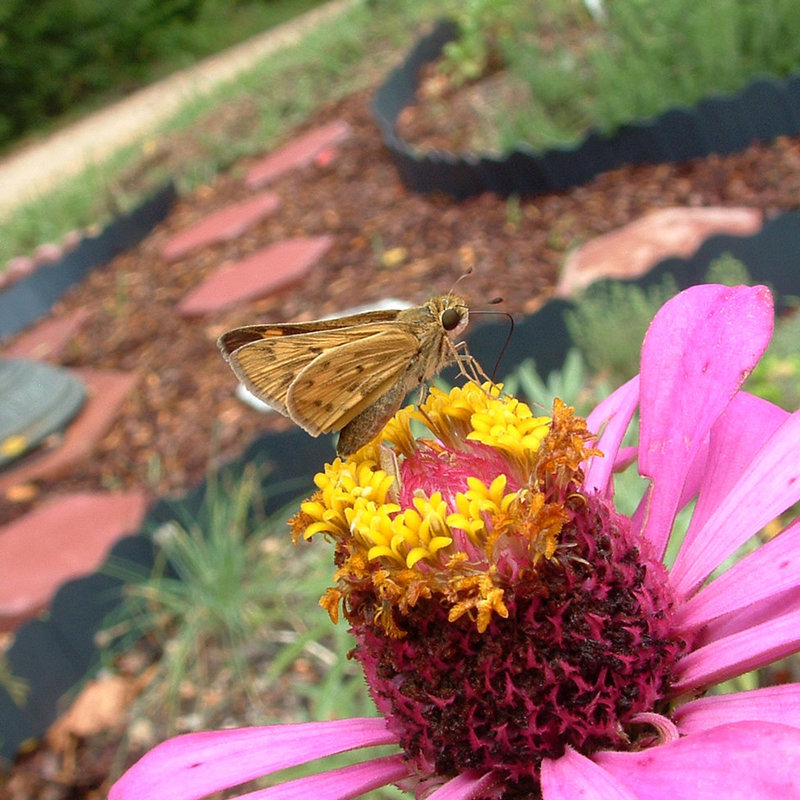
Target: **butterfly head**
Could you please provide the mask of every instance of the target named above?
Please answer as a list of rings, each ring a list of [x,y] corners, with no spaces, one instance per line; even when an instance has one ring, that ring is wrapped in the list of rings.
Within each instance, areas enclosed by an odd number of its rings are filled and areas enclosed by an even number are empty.
[[[433,297],[427,304],[432,314],[437,317],[442,327],[452,339],[462,334],[468,323],[469,310],[465,301],[459,296],[452,294]]]

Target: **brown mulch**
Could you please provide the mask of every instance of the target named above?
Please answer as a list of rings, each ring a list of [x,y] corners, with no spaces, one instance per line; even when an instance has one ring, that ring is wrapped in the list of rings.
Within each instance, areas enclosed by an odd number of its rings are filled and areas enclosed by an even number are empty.
[[[785,139],[724,158],[715,156],[683,164],[623,168],[569,192],[511,201],[487,194],[458,204],[445,197],[424,197],[409,193],[401,185],[369,112],[370,92],[362,92],[322,110],[310,125],[341,117],[353,126],[353,134],[329,165],[313,165],[279,179],[272,187],[282,198],[281,211],[235,241],[206,250],[175,264],[164,263],[158,252],[171,235],[210,212],[248,196],[241,179],[246,162],[179,202],[172,214],[142,244],[91,275],[51,310],[54,317],[82,308],[90,311],[87,323],[62,360],[66,366],[138,371],[142,379],[89,463],[60,479],[36,484],[34,496],[21,503],[0,498],[0,524],[18,516],[48,496],[65,491],[144,487],[155,496],[178,494],[201,481],[209,468],[236,455],[261,431],[288,425],[282,418],[255,413],[234,398],[235,379],[215,348],[216,336],[229,327],[259,321],[310,319],[388,296],[421,302],[433,293],[447,291],[469,266],[475,272],[458,286],[475,308],[500,295],[508,312],[532,312],[549,296],[567,250],[636,218],[651,209],[676,205],[757,207],[767,215],[795,207],[800,196],[800,139]],[[184,319],[175,312],[179,299],[223,261],[241,257],[283,237],[332,234],[336,242],[323,261],[302,284],[245,307],[210,318]],[[54,769],[52,752],[41,767],[29,767],[33,776],[24,790],[55,799],[99,796],[97,789],[49,781],[43,774]],[[440,123],[452,127],[452,142],[471,121],[465,106]],[[414,112],[404,114],[405,134],[414,135]],[[383,256],[404,253],[398,264]]]
[[[800,140],[784,139],[770,145],[755,145],[739,155],[701,159],[686,164],[630,167],[602,175],[590,184],[568,192],[523,199],[516,208],[514,203],[488,194],[459,203],[444,197],[423,197],[405,191],[381,142],[368,108],[370,92],[359,93],[321,111],[311,125],[339,117],[353,125],[353,134],[328,166],[313,165],[279,179],[272,187],[283,199],[278,213],[235,241],[207,249],[176,264],[165,264],[158,251],[171,235],[205,215],[248,195],[241,178],[246,162],[180,201],[170,216],[142,244],[91,275],[52,309],[53,316],[88,308],[90,318],[62,361],[66,366],[138,371],[141,381],[90,462],[57,481],[40,481],[33,497],[21,503],[0,498],[0,524],[18,516],[47,495],[71,490],[144,487],[156,495],[174,494],[200,482],[209,467],[242,451],[259,431],[284,425],[284,420],[250,411],[233,396],[234,378],[216,351],[215,338],[226,328],[251,322],[314,318],[386,296],[418,301],[450,288],[468,266],[475,272],[458,286],[475,308],[500,295],[508,312],[530,312],[539,306],[551,291],[567,249],[624,224],[651,209],[674,205],[759,207],[768,215],[795,206],[800,195]],[[332,234],[336,242],[323,261],[301,285],[215,318],[185,319],[175,309],[183,295],[225,260],[239,258],[282,237]],[[382,256],[403,247],[403,261],[387,265]],[[413,128],[413,114],[405,114],[405,129]],[[458,118],[446,122],[458,130]]]

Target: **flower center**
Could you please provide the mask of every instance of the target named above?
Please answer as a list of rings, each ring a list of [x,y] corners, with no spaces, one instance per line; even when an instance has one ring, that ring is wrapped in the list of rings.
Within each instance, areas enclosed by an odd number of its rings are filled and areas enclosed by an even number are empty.
[[[655,742],[654,730],[636,725],[636,714],[662,710],[675,663],[686,645],[669,634],[672,602],[663,565],[647,557],[632,539],[628,521],[594,499],[575,498],[570,521],[563,526],[557,556],[547,559],[504,591],[505,618],[494,614],[483,635],[466,616],[453,621],[435,597],[421,600],[405,618],[405,637],[398,641],[367,620],[353,624],[359,644],[354,653],[363,666],[376,703],[422,775],[452,776],[471,768],[497,771],[504,776],[504,798],[536,797],[539,765],[544,757],[560,757],[568,744],[584,754],[601,749],[639,749]]]
[[[373,697],[422,780],[444,780],[471,768],[497,772],[502,779],[503,799],[538,797],[539,766],[544,757],[560,757],[568,745],[585,754],[601,749],[638,749],[655,742],[654,730],[636,723],[637,714],[663,711],[674,665],[687,646],[671,634],[670,618],[674,601],[664,567],[632,533],[630,522],[599,497],[582,493],[582,461],[600,454],[589,447],[585,423],[557,400],[552,419],[534,417],[523,403],[500,396],[496,387],[470,385],[446,395],[436,391],[419,411],[403,409],[382,434],[391,446],[371,444],[344,462],[338,460],[316,479],[319,490],[293,522],[296,537],[322,533],[336,542],[337,582],[321,601],[335,619],[341,604],[356,637],[355,657],[361,662]],[[422,420],[437,438],[416,440],[411,434],[410,419]]]

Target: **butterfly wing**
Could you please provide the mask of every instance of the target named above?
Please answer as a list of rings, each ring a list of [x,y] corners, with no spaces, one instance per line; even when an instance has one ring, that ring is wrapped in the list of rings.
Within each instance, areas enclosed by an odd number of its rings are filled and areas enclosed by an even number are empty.
[[[226,358],[242,346],[263,340],[295,336],[319,332],[324,332],[347,328],[360,327],[367,324],[392,321],[396,320],[400,311],[396,310],[379,310],[330,319],[293,323],[251,325],[229,330],[218,338],[218,345]]]
[[[286,396],[291,385],[304,368],[321,354],[336,349],[357,337],[368,335],[357,328],[346,328],[286,335],[277,335],[255,338],[228,352],[225,345],[237,341],[229,338],[227,343],[219,344],[237,377],[255,396],[285,415],[291,416],[287,408]],[[370,326],[360,326],[370,331]]]
[[[286,400],[289,416],[298,424],[313,435],[339,430],[393,387],[399,381],[403,381],[410,365],[417,356],[419,344],[417,337],[407,331],[377,325],[378,330],[366,337],[343,344],[332,351],[321,353],[305,366],[288,389]]]

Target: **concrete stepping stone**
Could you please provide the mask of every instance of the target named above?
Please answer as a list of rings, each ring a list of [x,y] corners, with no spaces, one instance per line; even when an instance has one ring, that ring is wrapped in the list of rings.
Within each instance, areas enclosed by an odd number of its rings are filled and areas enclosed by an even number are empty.
[[[266,296],[301,280],[332,245],[333,237],[325,235],[314,237],[306,237],[281,240],[240,260],[222,265],[204,281],[185,296],[178,305],[179,314],[193,316],[217,311],[239,303],[244,303]]]
[[[0,359],[0,454],[0,467],[4,467],[40,445],[48,437],[62,430],[80,410],[87,398],[83,382],[67,369],[28,359]]]
[[[72,313],[55,319],[47,319],[17,337],[14,343],[2,349],[2,355],[11,358],[28,358],[42,360],[57,360],[63,355],[68,344],[81,329],[89,316],[88,309],[79,309]]]
[[[318,154],[329,150],[349,137],[352,129],[344,120],[335,120],[297,137],[253,165],[246,174],[245,183],[250,188],[258,188],[266,185],[271,181],[290,170],[306,166],[311,163]],[[325,158],[330,161],[330,152]]]
[[[64,431],[63,439],[54,448],[31,454],[18,463],[0,472],[0,493],[5,494],[13,487],[42,478],[55,478],[63,475],[90,456],[96,444],[105,434],[115,419],[120,407],[139,379],[139,375],[134,373],[81,369],[74,372],[86,384],[87,400],[81,412]]]
[[[196,224],[177,233],[162,248],[162,256],[168,261],[175,261],[204,247],[234,239],[277,210],[280,204],[280,198],[272,192],[263,192],[253,197],[226,207],[204,218]]]
[[[142,522],[147,506],[147,496],[142,490],[123,493],[76,493],[53,499],[23,517],[0,528],[0,562],[3,566],[3,579],[0,583],[0,630],[9,631],[47,608],[53,595],[65,581],[91,573],[99,568],[110,548],[123,536],[135,532]]]
[[[754,208],[689,208],[675,207],[652,211],[635,221],[618,229],[592,239],[568,255],[556,291],[557,296],[570,297],[596,280],[603,278],[626,279],[640,276],[668,257],[687,257],[693,254],[708,237],[717,234],[749,236],[761,229],[763,221],[761,211]]]

